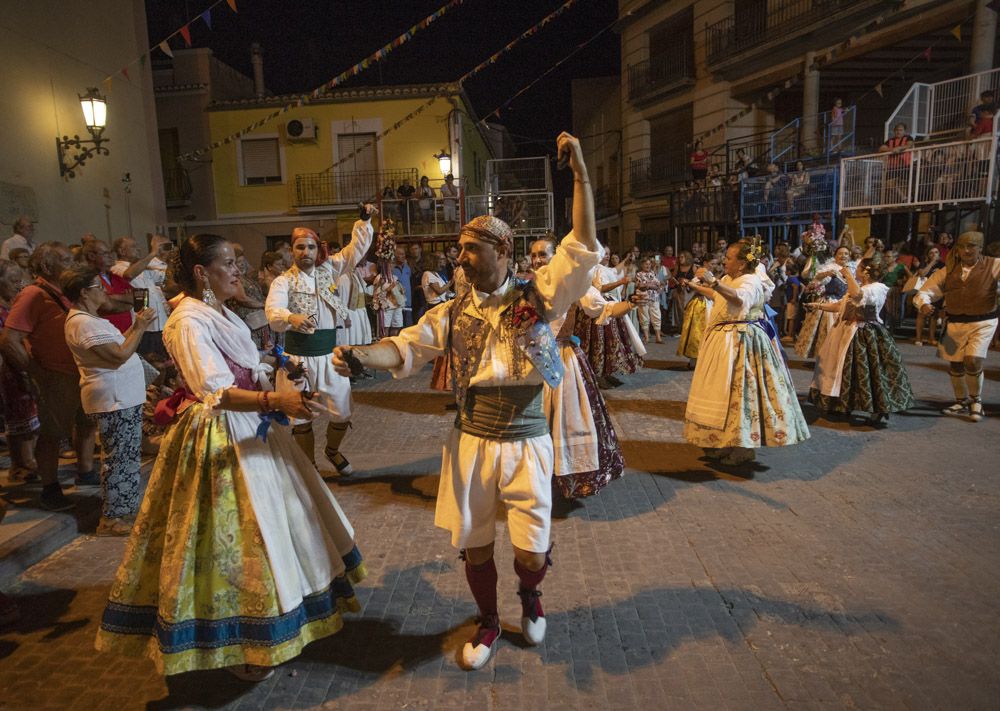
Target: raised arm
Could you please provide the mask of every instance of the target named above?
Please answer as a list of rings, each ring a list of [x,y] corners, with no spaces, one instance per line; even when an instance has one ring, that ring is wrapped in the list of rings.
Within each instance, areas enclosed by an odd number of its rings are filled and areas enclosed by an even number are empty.
[[[573,211],[573,236],[589,251],[598,252],[598,247],[593,197],[587,168],[583,159],[582,150],[578,139],[563,131],[557,139],[557,154],[560,160],[568,159],[574,178]]]
[[[359,264],[367,253],[371,245],[374,232],[371,222],[372,217],[377,211],[373,205],[366,204],[367,218],[357,220],[353,225],[351,242],[336,254],[330,257],[329,262],[335,276],[355,267]]]

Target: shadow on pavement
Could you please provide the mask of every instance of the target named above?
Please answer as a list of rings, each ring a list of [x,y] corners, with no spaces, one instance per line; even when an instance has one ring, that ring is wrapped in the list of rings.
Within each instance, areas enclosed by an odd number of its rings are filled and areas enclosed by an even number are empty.
[[[381,409],[387,409],[410,414],[421,414],[448,415],[454,412],[445,410],[445,405],[456,401],[451,393],[437,392],[393,392],[389,393],[380,391],[354,391],[352,395],[354,403],[368,405]]]
[[[59,639],[91,624],[90,617],[67,620],[61,619],[67,612],[78,594],[76,590],[62,589],[34,589],[28,587],[12,592],[10,596],[14,599],[20,611],[20,620],[3,628],[0,632],[0,637],[13,633],[21,635],[44,632],[42,639],[50,641]],[[10,655],[20,646],[16,641],[8,639],[0,639],[0,660]]]
[[[686,407],[686,402],[671,400],[621,399],[606,398],[608,408],[612,413],[625,412],[630,412],[679,421],[683,421]]]
[[[398,467],[367,471],[357,476],[335,479],[337,489],[356,489],[364,492],[365,488],[377,485],[388,485],[391,492],[401,496],[403,501],[411,501],[415,499],[425,502],[436,502],[440,465],[440,458],[428,458],[407,468],[421,468],[426,464],[426,471],[431,471],[435,473],[400,473]]]

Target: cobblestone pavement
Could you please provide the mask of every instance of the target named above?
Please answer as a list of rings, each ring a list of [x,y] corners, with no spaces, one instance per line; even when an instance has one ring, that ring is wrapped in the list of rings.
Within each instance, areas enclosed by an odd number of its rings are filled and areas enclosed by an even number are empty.
[[[1000,709],[1000,519],[999,416],[975,424],[936,415],[937,405],[950,399],[947,376],[931,349],[902,345],[920,405],[884,431],[821,419],[807,406],[813,437],[801,446],[763,451],[753,472],[712,469],[680,435],[690,375],[669,344],[653,348],[645,370],[608,395],[629,466],[626,477],[555,520],[554,566],[543,585],[549,625],[545,644],[526,648],[517,632],[519,615],[509,546],[498,547],[504,637],[489,667],[471,674],[456,669],[455,655],[472,630],[473,604],[448,537],[432,525],[440,442],[453,417],[442,410],[448,396],[426,390],[429,374],[407,381],[375,380],[356,391],[357,417],[344,449],[360,473],[353,482],[332,485],[357,530],[371,576],[358,590],[363,607],[335,637],[315,643],[266,682],[249,685],[216,670],[162,679],[148,662],[96,654],[92,639],[124,542],[83,536],[28,571],[13,590],[24,610],[23,621],[0,636],[0,709],[226,708],[231,709],[568,708],[653,709]],[[1000,373],[995,352],[987,367],[987,411],[1000,412]],[[811,374],[802,363],[793,369],[800,393],[805,392]]]

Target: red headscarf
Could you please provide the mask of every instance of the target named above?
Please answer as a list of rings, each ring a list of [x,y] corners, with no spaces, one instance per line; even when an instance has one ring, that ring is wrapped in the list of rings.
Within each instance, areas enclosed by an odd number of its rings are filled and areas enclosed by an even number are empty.
[[[317,246],[317,257],[315,263],[316,266],[323,264],[327,259],[329,255],[327,244],[319,238],[316,232],[310,228],[306,227],[297,227],[293,229],[291,237],[292,247],[298,239],[309,238],[313,239]]]

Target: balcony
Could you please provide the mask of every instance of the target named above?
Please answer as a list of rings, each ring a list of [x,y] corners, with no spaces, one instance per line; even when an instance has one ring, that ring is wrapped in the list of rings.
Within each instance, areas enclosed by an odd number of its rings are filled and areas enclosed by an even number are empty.
[[[695,81],[695,71],[690,36],[676,44],[669,47],[664,51],[653,58],[628,66],[629,101],[635,105],[640,106],[661,98],[677,90],[693,86]]]
[[[997,136],[995,132],[978,139],[920,146],[901,154],[881,153],[845,158],[841,163],[840,207],[845,211],[891,212],[963,204],[991,204],[997,197]]]
[[[834,215],[837,211],[838,183],[839,170],[835,167],[805,170],[808,182],[795,181],[787,174],[749,178],[742,181],[741,192],[741,222],[744,228],[784,223],[808,223],[813,213],[824,215]]]
[[[885,123],[884,138],[889,139],[896,124],[901,123],[907,126],[908,133],[916,138],[925,138],[931,136],[944,137],[949,133],[954,139],[968,128],[970,108],[979,103],[979,95],[986,90],[1000,91],[1000,68],[930,84],[914,83],[908,92]]]
[[[377,200],[386,186],[399,187],[406,179],[415,187],[418,181],[418,171],[414,168],[406,169],[338,172],[332,171],[295,175],[293,189],[292,204],[297,208],[326,208],[336,206],[354,205],[359,202]]]
[[[706,27],[707,61],[713,71],[727,78],[733,78],[802,54],[808,47],[807,36],[821,34],[824,46],[841,39],[840,34],[848,32],[857,23],[899,4],[901,0],[788,0],[778,3],[765,0],[741,0],[735,4],[734,14]]]
[[[725,224],[736,224],[739,218],[740,193],[737,185],[723,185],[681,189],[672,191],[668,195],[671,224],[678,227],[689,226],[701,226]]]
[[[166,205],[168,208],[186,206],[191,204],[191,198],[193,191],[187,170],[179,165],[164,170],[163,175]]]
[[[657,155],[630,160],[629,172],[631,187],[631,196],[636,197],[647,197],[667,193],[672,186],[685,180],[687,173],[687,159],[679,150],[674,153]]]

